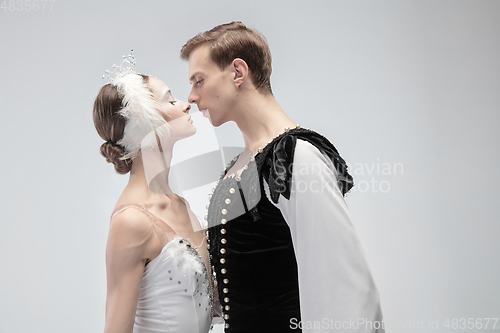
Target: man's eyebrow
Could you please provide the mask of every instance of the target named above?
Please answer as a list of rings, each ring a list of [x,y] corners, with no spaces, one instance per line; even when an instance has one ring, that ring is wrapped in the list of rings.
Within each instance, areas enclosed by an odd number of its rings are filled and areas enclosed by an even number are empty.
[[[195,80],[195,76],[199,74],[199,72],[196,72],[189,78],[189,82],[191,82]]]

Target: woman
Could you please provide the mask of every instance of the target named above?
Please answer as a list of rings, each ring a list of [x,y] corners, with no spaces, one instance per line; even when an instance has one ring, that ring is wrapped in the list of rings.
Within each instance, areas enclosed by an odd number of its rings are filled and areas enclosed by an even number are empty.
[[[177,140],[193,135],[196,131],[189,116],[190,104],[174,99],[170,90],[161,80],[134,72],[135,60],[132,53],[124,61],[130,67],[116,66],[117,77],[101,88],[94,105],[93,118],[98,133],[105,142],[100,149],[107,161],[114,164],[116,171],[121,174],[130,173],[129,181],[117,203],[111,219],[106,251],[107,287],[106,316],[105,332],[206,332],[210,329],[212,317],[213,291],[205,237],[199,222],[190,209],[187,201],[172,192],[168,184],[168,165],[172,157],[173,146]],[[162,163],[162,172],[158,172],[157,161]],[[162,185],[155,187],[155,193],[150,189],[153,183]]]

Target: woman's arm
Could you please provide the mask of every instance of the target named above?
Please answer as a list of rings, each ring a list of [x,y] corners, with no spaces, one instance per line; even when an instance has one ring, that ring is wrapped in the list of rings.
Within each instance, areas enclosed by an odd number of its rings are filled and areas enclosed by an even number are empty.
[[[142,278],[146,261],[160,247],[159,240],[150,222],[144,214],[134,209],[128,209],[116,215],[111,221],[106,250],[107,289],[105,333],[118,333],[132,332],[134,323],[135,315]]]

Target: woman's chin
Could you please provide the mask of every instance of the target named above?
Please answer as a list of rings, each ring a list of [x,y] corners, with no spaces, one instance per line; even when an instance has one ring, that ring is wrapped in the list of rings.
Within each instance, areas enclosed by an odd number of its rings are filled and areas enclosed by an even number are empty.
[[[191,125],[187,130],[180,132],[175,133],[173,137],[170,139],[174,139],[176,141],[180,140],[193,136],[197,131],[196,127],[193,125]]]
[[[193,125],[192,124],[192,129],[187,137],[191,137],[192,136],[195,134],[196,134],[197,130],[197,128]]]

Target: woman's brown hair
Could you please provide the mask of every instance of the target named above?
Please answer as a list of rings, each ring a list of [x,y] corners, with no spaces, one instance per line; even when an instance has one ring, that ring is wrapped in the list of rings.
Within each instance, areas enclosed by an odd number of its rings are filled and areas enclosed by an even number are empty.
[[[120,115],[119,111],[123,106],[123,97],[119,92],[116,86],[109,83],[101,88],[94,103],[93,112],[93,119],[95,127],[100,137],[106,141],[101,145],[100,150],[101,155],[105,157],[108,163],[113,163],[117,173],[122,174],[128,173],[132,167],[132,159],[120,159],[125,153],[124,148],[116,143],[123,137],[127,119]],[[147,84],[149,80],[148,75],[139,74]]]

